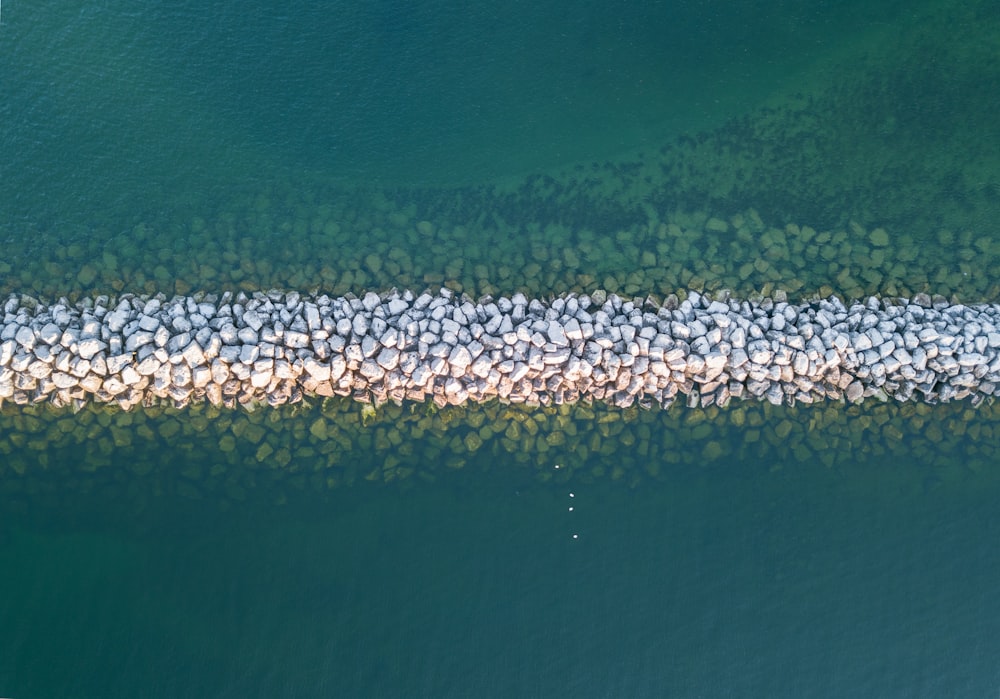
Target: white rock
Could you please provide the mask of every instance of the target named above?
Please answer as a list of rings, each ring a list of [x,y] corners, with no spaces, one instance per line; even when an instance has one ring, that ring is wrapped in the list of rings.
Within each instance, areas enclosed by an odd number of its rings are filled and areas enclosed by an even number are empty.
[[[0,367],[7,366],[14,355],[16,349],[16,345],[15,341],[11,339],[12,340],[6,340],[0,344]]]
[[[133,354],[123,354],[121,355],[114,355],[106,358],[107,369],[110,374],[118,374],[133,361]]]
[[[571,355],[571,351],[569,347],[561,347],[549,352],[545,352],[543,356],[543,363],[547,365],[555,365],[565,363]]]
[[[35,331],[29,326],[20,326],[15,333],[14,339],[29,352],[34,348],[36,341]]]
[[[191,340],[184,349],[181,355],[189,367],[201,366],[206,364],[206,358],[204,352],[197,341]]]
[[[261,359],[254,363],[250,378],[251,384],[254,388],[262,388],[267,387],[270,382],[273,375],[273,359]]]
[[[127,390],[128,386],[124,381],[117,376],[113,375],[105,379],[102,384],[102,390],[112,396],[115,396]]]
[[[130,319],[129,313],[123,308],[118,308],[105,316],[104,321],[109,330],[113,333],[120,333]]]
[[[410,384],[413,386],[420,387],[425,385],[433,376],[433,374],[429,367],[425,364],[421,364],[414,370],[410,376]]]
[[[727,356],[718,351],[712,351],[704,356],[706,369],[711,370],[718,370],[724,368],[727,364],[728,360]]]
[[[136,366],[136,370],[140,375],[145,376],[153,375],[161,366],[160,360],[154,355],[149,355]]]
[[[344,338],[349,338],[351,335],[353,327],[350,319],[346,318],[342,318],[336,321],[335,330],[338,335]]]
[[[50,322],[41,327],[36,333],[38,338],[44,343],[51,346],[55,345],[59,342],[63,332],[62,328],[54,323]]]
[[[749,354],[750,361],[756,365],[765,366],[769,364],[774,356],[772,350],[761,347],[756,348],[751,350]]]
[[[91,338],[80,341],[77,346],[77,353],[82,359],[89,360],[93,359],[100,352],[107,348],[107,343]]]
[[[863,384],[859,381],[854,381],[848,385],[846,391],[846,397],[849,402],[858,402],[863,398],[864,390]]]
[[[398,365],[399,361],[399,353],[398,349],[386,347],[379,352],[376,361],[380,367],[388,371],[395,369]]]
[[[549,321],[547,329],[547,335],[550,342],[558,347],[565,347],[569,345],[569,340],[561,324],[556,321]]]
[[[304,315],[307,327],[312,332],[322,328],[322,323],[319,309],[315,303],[307,302],[304,306]]]
[[[255,344],[245,344],[240,346],[239,361],[248,366],[254,363],[258,358],[260,354],[260,348]]]
[[[352,323],[352,331],[358,336],[363,336],[367,333],[369,326],[368,318],[363,314],[358,314],[354,316]]]
[[[264,320],[260,313],[255,310],[249,310],[243,314],[242,319],[245,324],[255,332],[259,332],[264,324]]]
[[[52,367],[46,362],[40,360],[36,360],[31,362],[27,368],[27,374],[36,379],[48,378],[52,373]]]
[[[172,337],[169,330],[164,326],[160,326],[154,333],[154,344],[158,347],[164,348]]]
[[[973,367],[981,365],[986,362],[986,358],[984,355],[977,353],[963,353],[958,358],[958,365],[962,367]]]
[[[809,368],[809,359],[807,354],[802,351],[796,351],[793,357],[792,365],[793,371],[797,376],[804,376],[808,374]]]
[[[152,332],[138,330],[127,336],[125,341],[124,348],[125,352],[132,352],[145,345],[152,343],[155,340]]]
[[[284,345],[292,349],[300,349],[308,347],[310,339],[306,333],[293,330],[289,330],[284,332]]]
[[[172,385],[181,387],[189,385],[192,380],[192,373],[190,368],[186,364],[180,363],[171,367],[171,381]]]
[[[212,371],[206,366],[195,366],[191,368],[192,385],[196,388],[204,388],[212,382]]]
[[[70,363],[69,371],[67,372],[78,378],[82,378],[89,374],[92,369],[92,365],[90,361],[76,357],[75,356]]]
[[[385,372],[374,359],[370,358],[364,360],[358,370],[360,374],[371,381],[377,381],[383,378]]]
[[[301,370],[292,365],[287,359],[275,359],[274,364],[274,376],[279,379],[286,380],[296,380],[301,374]]]
[[[341,379],[346,372],[347,364],[344,357],[339,355],[331,358],[330,363],[330,370],[331,372],[330,381],[337,381]]]
[[[87,392],[91,394],[96,394],[102,389],[103,383],[102,377],[93,374],[89,374],[79,379],[78,385]]]
[[[229,365],[219,359],[214,359],[210,368],[213,382],[221,385],[230,379],[230,372]]]
[[[393,298],[388,301],[386,305],[390,317],[394,317],[397,316],[410,308],[410,304],[400,298]]]
[[[120,374],[121,381],[127,386],[137,384],[142,381],[142,377],[135,368],[130,365],[123,367]]]
[[[329,364],[322,363],[311,357],[303,359],[303,367],[308,374],[314,379],[318,381],[326,381],[330,380],[331,374],[331,369]]]
[[[377,340],[370,335],[365,335],[361,341],[361,350],[363,358],[372,358],[381,348]]]
[[[262,340],[258,332],[249,327],[239,328],[237,334],[238,342],[244,345],[255,345]]]
[[[746,332],[743,327],[737,326],[731,332],[728,339],[734,348],[746,348]]]

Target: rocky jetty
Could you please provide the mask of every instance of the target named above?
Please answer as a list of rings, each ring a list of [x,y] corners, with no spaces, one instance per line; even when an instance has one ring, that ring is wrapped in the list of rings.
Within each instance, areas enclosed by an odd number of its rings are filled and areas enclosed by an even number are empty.
[[[834,297],[809,303],[789,303],[780,296],[753,301],[688,293],[682,302],[672,296],[662,303],[603,294],[561,296],[550,301],[514,296],[474,300],[442,290],[437,293],[407,291],[337,297],[284,292],[163,297],[103,296],[48,304],[14,294],[6,300],[0,332],[0,402],[80,405],[89,401],[119,404],[123,408],[166,401],[180,406],[203,400],[219,406],[294,403],[306,396],[350,396],[363,401],[434,401],[441,406],[496,399],[512,403],[553,404],[589,399],[621,407],[667,405],[681,398],[691,406],[725,405],[732,399],[755,399],[789,405],[827,400],[861,401],[870,397],[939,402],[969,398],[974,404],[995,393],[1000,382],[1000,305],[957,305],[921,294],[911,299],[869,299],[847,305]]]

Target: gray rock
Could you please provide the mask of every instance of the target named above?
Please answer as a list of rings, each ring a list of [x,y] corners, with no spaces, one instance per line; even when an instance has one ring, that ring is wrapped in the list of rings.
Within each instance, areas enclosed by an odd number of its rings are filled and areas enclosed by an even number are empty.
[[[160,323],[159,319],[151,315],[141,315],[138,319],[138,327],[142,330],[150,332],[156,331],[160,327]]]

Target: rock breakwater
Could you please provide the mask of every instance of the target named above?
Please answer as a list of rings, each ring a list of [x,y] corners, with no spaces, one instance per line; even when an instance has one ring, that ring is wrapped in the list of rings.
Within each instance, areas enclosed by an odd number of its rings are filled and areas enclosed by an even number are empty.
[[[662,303],[603,294],[561,296],[550,301],[514,296],[474,300],[442,290],[437,293],[408,291],[336,297],[285,292],[157,297],[127,296],[46,303],[14,294],[6,300],[0,332],[0,402],[81,405],[89,401],[119,404],[123,409],[165,401],[180,406],[202,400],[218,406],[295,403],[307,396],[350,396],[361,401],[433,401],[441,406],[488,400],[544,405],[595,399],[618,407],[668,405],[679,399],[691,406],[725,405],[732,399],[755,399],[790,405],[828,400],[858,402],[871,397],[939,402],[969,398],[975,403],[995,394],[1000,383],[1000,305],[961,305],[920,294],[911,299],[870,299],[846,304],[835,297],[807,303],[789,303],[782,295],[753,301],[688,292],[683,301],[671,295]]]

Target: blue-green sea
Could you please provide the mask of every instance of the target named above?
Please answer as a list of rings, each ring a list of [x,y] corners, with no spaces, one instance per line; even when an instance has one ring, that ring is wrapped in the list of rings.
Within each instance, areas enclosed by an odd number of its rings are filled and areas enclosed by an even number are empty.
[[[601,288],[637,296],[690,288],[799,295],[939,293],[959,303],[1000,301],[1000,10],[989,0],[905,2],[565,2],[259,2],[7,1],[0,7],[0,291],[46,298],[287,288],[336,294],[444,286],[472,295],[523,292],[542,297]],[[994,406],[832,405],[781,411],[749,406],[663,411],[485,407],[439,412],[428,406],[361,406],[319,400],[284,410],[137,408],[131,413],[83,405],[58,411],[0,401],[0,697],[992,697],[1000,693],[1000,427]]]

